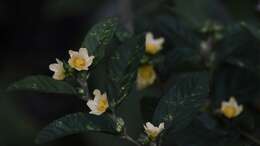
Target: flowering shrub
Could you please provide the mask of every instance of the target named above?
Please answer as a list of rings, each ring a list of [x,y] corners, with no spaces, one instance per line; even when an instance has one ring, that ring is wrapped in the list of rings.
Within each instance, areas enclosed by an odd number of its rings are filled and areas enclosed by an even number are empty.
[[[68,51],[68,59],[56,59],[56,63],[50,64],[49,68],[53,73],[52,78],[44,75],[31,76],[16,82],[9,87],[9,91],[28,90],[49,93],[76,95],[86,103],[86,110],[79,113],[69,114],[54,121],[41,130],[35,141],[40,144],[66,136],[84,132],[97,132],[110,134],[128,141],[138,146],[146,145],[157,146],[169,145],[188,146],[192,145],[197,146],[240,146],[260,144],[256,134],[258,126],[259,117],[257,113],[259,106],[253,102],[259,97],[259,85],[260,81],[259,68],[259,61],[260,53],[259,49],[260,35],[258,29],[252,25],[244,23],[233,24],[229,26],[225,26],[213,21],[208,21],[199,29],[190,27],[180,19],[164,14],[154,18],[154,22],[147,20],[152,26],[145,29],[140,25],[140,30],[133,33],[126,30],[116,18],[108,18],[95,25],[87,34],[80,48]],[[141,111],[144,119],[143,128],[139,136],[133,138],[127,132],[126,122],[118,113],[118,108],[122,102],[127,102],[130,92],[137,92],[141,99]]]

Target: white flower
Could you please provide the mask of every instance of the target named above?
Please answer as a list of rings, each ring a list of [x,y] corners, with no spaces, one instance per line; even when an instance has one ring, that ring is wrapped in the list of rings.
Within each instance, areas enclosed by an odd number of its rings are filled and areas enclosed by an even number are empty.
[[[156,140],[157,136],[164,130],[164,123],[159,123],[161,124],[157,127],[152,124],[149,122],[147,122],[146,125],[144,125],[145,132],[151,140]]]
[[[63,62],[58,59],[56,59],[57,63],[54,63],[49,65],[49,69],[54,72],[53,79],[58,80],[63,80],[65,77],[65,71],[63,66]]]
[[[152,65],[146,64],[148,65],[144,65],[138,68],[137,75],[137,89],[139,89],[140,90],[145,88],[151,85],[155,82],[156,78],[156,76],[157,76],[155,71],[153,65]]]
[[[79,71],[86,70],[88,70],[88,67],[92,64],[94,57],[95,56],[90,56],[89,57],[88,52],[86,48],[80,48],[78,52],[77,51],[69,50],[70,58],[68,62],[71,67],[74,68]]]
[[[91,111],[90,110],[90,114],[99,115],[103,114],[107,109],[109,106],[106,93],[102,94],[101,94],[100,90],[96,89],[93,91],[94,97],[95,95],[94,100],[90,100],[87,102],[87,106],[89,107]]]
[[[233,97],[232,96],[228,102],[224,101],[221,104],[221,111],[223,115],[224,113],[224,116],[230,119],[234,118],[241,114],[242,110],[243,112],[243,107],[242,105],[238,105],[238,104],[235,98]]]
[[[149,31],[146,35],[145,48],[146,53],[148,53],[152,55],[154,55],[160,51],[162,49],[164,41],[164,38],[160,37],[162,38],[155,39],[152,33],[150,32]]]

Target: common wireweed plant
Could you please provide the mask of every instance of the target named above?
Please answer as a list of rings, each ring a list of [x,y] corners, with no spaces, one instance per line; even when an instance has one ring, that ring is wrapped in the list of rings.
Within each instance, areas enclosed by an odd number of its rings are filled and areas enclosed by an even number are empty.
[[[141,16],[135,19],[136,31],[132,32],[127,31],[117,18],[108,18],[95,25],[87,34],[79,49],[68,50],[68,59],[56,59],[57,63],[50,64],[49,69],[54,72],[52,78],[44,75],[31,76],[16,82],[9,87],[9,91],[28,90],[49,93],[67,94],[79,97],[86,103],[86,110],[79,113],[69,114],[54,121],[41,130],[35,141],[40,144],[66,136],[84,132],[99,132],[113,135],[119,138],[127,140],[137,146],[147,145],[156,146],[172,145],[183,146],[251,146],[260,144],[257,135],[259,131],[259,104],[255,101],[259,100],[259,87],[260,83],[259,64],[260,51],[259,47],[260,37],[259,30],[254,25],[239,22],[230,24],[225,26],[220,23],[209,20],[198,27],[189,27],[185,13],[180,13],[179,17],[166,13],[161,13],[152,18],[140,20]],[[141,111],[145,122],[139,124],[145,127],[138,137],[133,137],[128,134],[125,120],[118,113],[118,108],[122,102],[127,102],[130,92],[138,92],[141,99]]]

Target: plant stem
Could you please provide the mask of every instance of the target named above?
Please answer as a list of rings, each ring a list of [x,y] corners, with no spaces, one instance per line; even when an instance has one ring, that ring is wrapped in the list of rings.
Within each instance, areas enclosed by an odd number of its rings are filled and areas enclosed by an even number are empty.
[[[158,145],[154,142],[152,142],[151,141],[150,146],[156,146]]]
[[[138,143],[138,142],[128,135],[124,135],[122,138],[136,145],[136,146],[140,146],[142,145]]]
[[[124,132],[122,136],[122,139],[124,139],[136,145],[137,146],[141,146],[141,144],[139,143],[130,136],[127,134],[126,129],[127,128],[124,128]]]
[[[86,80],[81,79],[77,79],[78,82],[84,91],[85,95],[81,98],[86,101],[87,101],[90,95],[89,93],[88,84]]]
[[[162,133],[159,138],[158,142],[158,146],[161,146],[162,144],[162,140],[163,142],[162,138],[164,134],[165,133]]]
[[[260,145],[260,140],[258,139],[246,132],[241,130],[242,129],[238,129],[241,135],[242,135],[255,143],[259,145]]]

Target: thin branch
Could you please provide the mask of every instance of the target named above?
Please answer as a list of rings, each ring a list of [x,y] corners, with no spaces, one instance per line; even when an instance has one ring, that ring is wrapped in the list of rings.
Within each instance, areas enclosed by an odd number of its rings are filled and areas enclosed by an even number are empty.
[[[162,138],[164,134],[165,133],[162,133],[159,138],[158,142],[158,146],[161,146],[163,141]]]
[[[124,128],[124,132],[122,138],[123,139],[124,139],[136,145],[137,146],[142,146],[142,145],[132,138],[132,137],[127,134],[126,129],[127,128]]]
[[[87,101],[90,95],[89,92],[88,84],[86,80],[80,79],[78,78],[77,80],[83,90],[85,95],[83,97],[82,95],[82,100],[83,100]]]
[[[131,137],[127,135],[123,136],[122,138],[136,145],[137,146],[141,146],[141,144],[140,144]]]
[[[238,129],[241,135],[247,138],[253,142],[259,145],[260,145],[260,140],[246,132],[241,130],[242,129]]]
[[[158,145],[154,142],[150,142],[150,146],[156,146]]]

